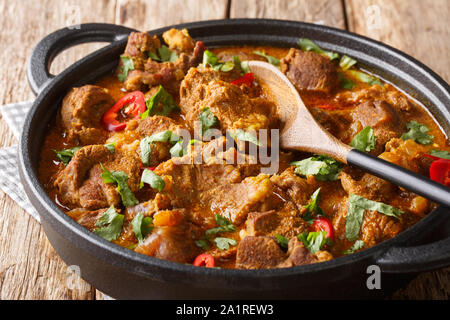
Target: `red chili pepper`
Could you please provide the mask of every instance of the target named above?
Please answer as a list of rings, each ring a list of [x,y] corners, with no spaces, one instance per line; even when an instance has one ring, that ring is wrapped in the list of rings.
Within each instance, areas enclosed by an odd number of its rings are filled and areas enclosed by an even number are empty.
[[[124,130],[126,126],[126,122],[119,122],[117,119],[119,112],[124,108],[123,112],[127,115],[133,116],[133,118],[137,119],[141,113],[146,112],[146,107],[145,98],[143,93],[139,91],[135,91],[128,94],[115,103],[116,104],[104,113],[101,121],[102,125],[106,130],[111,131],[119,131]]]
[[[255,79],[253,73],[250,72],[243,75],[243,76],[231,82],[231,84],[238,85],[238,86],[244,84],[249,85],[247,86],[252,86]]]
[[[443,159],[439,158],[439,160],[433,161],[430,168],[430,179],[431,179],[448,187],[450,187],[450,160],[448,159]]]
[[[328,218],[324,217],[320,217],[316,218],[314,222],[313,221],[312,229],[317,232],[320,231],[326,231],[327,235],[327,237],[331,239],[332,241],[334,238],[334,231],[333,226],[331,222]]]
[[[215,261],[213,256],[209,254],[205,253],[198,255],[195,259],[193,263],[194,266],[203,267],[203,266],[208,267],[210,268],[215,266]]]

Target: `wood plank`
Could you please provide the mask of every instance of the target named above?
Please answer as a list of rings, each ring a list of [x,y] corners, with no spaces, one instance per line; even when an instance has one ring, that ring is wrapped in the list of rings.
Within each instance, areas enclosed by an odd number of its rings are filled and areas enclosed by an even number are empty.
[[[230,8],[230,18],[268,18],[292,20],[310,22],[345,29],[345,23],[343,6],[341,1],[331,0],[291,0],[287,1],[283,0],[232,0]]]
[[[182,1],[176,0],[168,0],[164,1],[156,0],[143,1],[139,0],[118,0],[116,8],[116,23],[143,31],[146,31],[170,25],[202,20],[219,19],[223,19],[227,17],[227,10],[228,0],[186,0]]]
[[[407,53],[426,64],[446,80],[450,82],[450,26],[446,20],[450,12],[450,6],[447,0],[423,0],[419,1],[401,0],[345,0],[349,30],[386,43]],[[407,287],[400,290],[393,295],[392,299],[450,299],[450,267],[439,271],[423,273],[410,283]]]
[[[450,14],[450,6],[448,0],[423,0],[419,1],[401,0],[386,1],[382,0],[345,0],[349,26],[349,30],[386,43],[407,53],[423,62],[440,75],[448,82],[450,82],[450,70],[449,66],[450,56],[450,25],[446,19]]]
[[[0,191],[0,242],[2,246],[0,253],[0,299],[94,299],[95,292],[92,286],[67,271],[67,267],[52,249],[39,224],[18,206],[4,193]],[[4,62],[5,68],[0,68],[0,104],[30,100],[33,96],[26,79],[26,62],[36,42],[52,31],[80,22],[114,22],[115,8],[115,1],[103,0],[84,0],[82,6],[75,0],[10,1],[0,0],[0,42],[5,44],[0,52],[0,61]],[[90,44],[70,49],[60,55],[55,61],[52,70],[58,72],[100,45]],[[17,143],[4,122],[0,120],[0,147]]]

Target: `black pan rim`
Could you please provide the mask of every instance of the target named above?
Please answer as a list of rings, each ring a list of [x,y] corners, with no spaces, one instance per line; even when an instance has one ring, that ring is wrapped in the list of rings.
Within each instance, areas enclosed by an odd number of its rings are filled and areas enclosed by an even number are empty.
[[[49,198],[40,184],[35,184],[38,180],[31,167],[31,162],[26,143],[30,124],[36,111],[53,87],[50,83],[39,95],[35,102],[26,119],[24,129],[19,146],[19,159],[25,178],[38,200],[57,221],[65,225],[78,235],[93,244],[94,247],[98,247],[120,257],[142,263],[163,268],[169,271],[184,272],[191,274],[210,274],[214,276],[222,275],[248,278],[249,277],[256,278],[278,276],[288,276],[294,274],[315,272],[327,270],[340,266],[353,263],[367,258],[382,253],[396,243],[401,243],[412,235],[420,231],[441,211],[445,211],[445,208],[439,207],[415,225],[393,238],[383,242],[373,247],[351,255],[337,258],[318,264],[281,269],[264,270],[214,269],[198,268],[193,266],[168,261],[146,256],[111,243],[97,236],[72,220]],[[450,86],[434,72],[423,64],[403,52],[379,42],[344,30],[301,22],[285,20],[265,19],[229,19],[225,20],[212,20],[175,25],[150,31],[152,33],[160,33],[172,27],[185,27],[189,28],[203,26],[222,24],[231,25],[239,23],[256,25],[260,23],[277,23],[292,26],[301,26],[322,31],[335,33],[345,36],[350,39],[366,42],[405,59],[428,74],[448,92],[450,92]],[[91,57],[108,50],[113,46],[122,45],[127,40],[120,40],[91,54],[75,63],[53,79],[51,83],[55,83],[69,74],[79,65]],[[114,261],[107,261],[113,264]]]

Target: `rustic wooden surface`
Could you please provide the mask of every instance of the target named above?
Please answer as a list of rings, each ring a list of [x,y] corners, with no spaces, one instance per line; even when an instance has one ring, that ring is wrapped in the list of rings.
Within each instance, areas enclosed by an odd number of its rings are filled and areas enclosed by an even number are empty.
[[[408,53],[428,65],[450,83],[450,27],[447,20],[450,10],[448,0],[222,0],[146,0],[40,0],[36,1],[22,0],[13,1],[0,0],[0,42],[2,46],[0,53],[0,105],[15,102],[34,99],[26,79],[26,60],[37,41],[54,30],[78,23],[97,22],[115,23],[143,30],[148,30],[172,24],[199,20],[248,17],[288,19],[323,24],[356,32],[387,43]],[[0,299],[103,299],[102,294],[68,270],[49,244],[39,224],[35,221],[6,195],[0,191]],[[421,274],[406,287],[395,293],[391,298],[398,299],[448,299],[450,294],[450,268]],[[54,61],[51,70],[56,73],[103,44],[86,44],[64,51]],[[17,143],[4,122],[0,119],[0,148]]]

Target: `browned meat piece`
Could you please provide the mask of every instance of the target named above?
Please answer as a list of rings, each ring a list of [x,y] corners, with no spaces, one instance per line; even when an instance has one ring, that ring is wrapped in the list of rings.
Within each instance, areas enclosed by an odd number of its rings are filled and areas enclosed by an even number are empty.
[[[136,32],[132,32],[129,36],[127,45],[124,54],[124,56],[132,58],[135,69],[143,69],[145,61],[148,59],[148,52],[156,52],[157,49],[161,47],[160,39],[155,35],[150,35],[147,33]]]
[[[93,211],[90,211],[86,209],[80,208],[76,208],[76,209],[69,211],[67,214],[75,221],[91,231],[93,231],[96,227],[95,225],[101,215],[107,210],[106,208]]]
[[[288,215],[287,212],[271,210],[266,212],[253,212],[249,213],[246,222],[246,235],[251,236],[273,236],[277,234],[290,238],[310,229],[308,225],[305,221],[298,217]]]
[[[86,85],[81,87],[72,89],[65,97],[62,104],[61,113],[62,122],[70,139],[79,140],[83,145],[92,144],[98,144],[102,143],[106,140],[108,133],[101,126],[101,119],[105,111],[109,109],[114,103],[113,98],[109,95],[105,89],[98,86],[90,85]]]
[[[280,174],[271,176],[271,181],[280,188],[285,191],[292,201],[301,209],[303,205],[307,203],[312,193],[316,190],[317,186],[309,184],[307,180],[298,176],[294,172],[294,167],[291,166]]]
[[[294,237],[290,240],[287,253],[284,253],[274,239],[270,237],[258,236],[248,236],[241,240],[237,248],[236,261],[236,267],[244,269],[256,269],[283,268],[314,263],[318,261],[317,257],[310,253],[298,239]]]
[[[336,137],[345,143],[349,144],[354,135],[358,133],[352,126],[352,118],[350,115],[350,111],[346,110],[323,110],[319,108],[313,107],[309,109],[311,113],[318,122],[328,131]]]
[[[282,72],[286,74],[289,79],[299,91],[307,90],[306,91],[322,92],[328,94],[338,86],[339,82],[337,68],[335,64],[327,58],[319,54],[312,52],[306,52],[297,49],[291,48],[287,55],[281,61],[280,67]]]
[[[172,130],[170,131],[177,132],[182,127],[175,122],[175,121],[170,118],[163,116],[158,116],[154,116],[148,117],[143,120],[139,121],[137,126],[136,131],[141,137],[150,136],[157,133],[167,130]]]
[[[144,241],[144,242],[135,249],[136,252],[162,259],[182,263],[192,263],[192,260],[200,253],[201,249],[195,245],[195,240],[201,238],[201,230],[189,223],[182,223],[175,226],[156,227],[153,231]]]
[[[141,213],[145,216],[151,216],[155,213],[162,210],[170,208],[170,200],[165,194],[161,193],[157,193],[154,199],[141,203],[133,207],[126,208],[125,213],[125,218],[130,221],[138,214]]]
[[[194,41],[188,34],[186,29],[180,30],[172,28],[162,34],[164,40],[168,45],[171,50],[176,50],[176,51],[189,53],[193,51],[194,47]]]
[[[356,194],[371,200],[383,202],[387,203],[397,189],[397,187],[391,183],[375,176],[365,173],[360,177],[358,177],[358,173],[355,173],[350,170],[344,169],[340,175],[340,179],[343,189],[349,194]]]
[[[99,163],[101,163],[109,170],[124,171],[129,178],[127,182],[133,192],[139,191],[140,173],[140,160],[133,155],[116,150],[113,155],[104,145],[93,145],[84,147],[78,151],[64,170],[60,172],[54,184],[58,189],[60,193],[60,201],[65,204],[71,206],[77,206],[93,210],[108,207],[111,205],[119,206],[120,202],[120,196],[115,185],[110,183],[106,184],[101,177],[102,170]]]
[[[123,87],[128,91],[140,90],[144,91],[156,85],[161,85],[170,93],[174,96],[178,95],[180,83],[186,73],[191,67],[196,66],[200,63],[206,46],[200,41],[195,42],[186,32],[174,29],[171,29],[163,34],[163,37],[169,46],[170,50],[176,51],[178,55],[178,59],[173,62],[158,62],[149,57],[149,52],[156,53],[161,46],[160,40],[155,36],[151,36],[145,33],[131,33],[124,56],[132,57],[134,65],[134,70],[129,71]],[[118,72],[120,72],[122,65],[121,63],[118,68]]]
[[[380,242],[391,238],[395,236],[401,232],[404,228],[402,221],[396,219],[385,215],[376,211],[367,211],[366,209],[363,222],[361,229],[361,238],[364,242],[366,247],[370,247],[375,245]]]
[[[358,132],[367,126],[372,127],[377,138],[375,149],[372,152],[377,155],[381,153],[384,149],[385,145],[390,139],[400,137],[405,129],[405,124],[403,118],[402,119],[391,105],[384,101],[368,101],[358,105],[351,113],[354,122],[353,127]]]
[[[199,69],[192,68],[182,82],[180,92],[180,107],[191,127],[194,127],[194,122],[199,120],[199,115],[205,108],[209,108],[212,113],[217,117],[220,127],[223,131],[234,128],[253,129],[255,130],[272,127],[276,121],[276,106],[266,99],[258,98],[251,98],[243,92],[241,88],[226,81],[219,80],[233,76],[231,72],[227,74],[216,72],[209,68]]]
[[[236,268],[249,269],[260,269],[275,268],[286,259],[286,255],[280,248],[274,239],[269,237],[255,236],[247,236],[239,242],[236,257]]]

